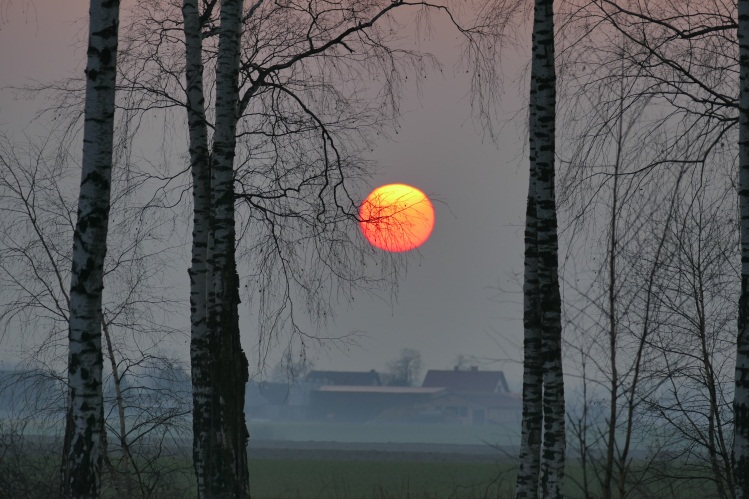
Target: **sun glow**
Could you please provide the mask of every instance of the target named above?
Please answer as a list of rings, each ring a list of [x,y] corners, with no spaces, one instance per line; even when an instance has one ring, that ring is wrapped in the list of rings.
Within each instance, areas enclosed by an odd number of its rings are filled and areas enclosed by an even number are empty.
[[[415,249],[424,243],[429,237],[433,229],[435,221],[433,205],[428,198],[421,190],[405,184],[390,184],[379,187],[371,192],[362,204],[359,210],[360,220],[360,227],[367,240],[376,247],[391,252],[403,252]]]

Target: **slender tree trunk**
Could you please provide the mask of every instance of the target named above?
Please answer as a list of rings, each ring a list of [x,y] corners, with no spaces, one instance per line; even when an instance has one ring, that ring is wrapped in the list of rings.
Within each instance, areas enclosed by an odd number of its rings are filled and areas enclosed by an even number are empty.
[[[193,188],[193,234],[191,267],[189,271],[190,281],[191,325],[191,370],[193,401],[193,461],[200,497],[205,497],[207,492],[206,467],[211,461],[211,450],[214,446],[209,440],[211,433],[204,430],[211,422],[211,388],[210,364],[211,346],[207,320],[208,306],[208,283],[207,262],[209,250],[211,205],[211,184],[207,125],[206,121],[203,76],[201,23],[198,0],[183,0],[183,13],[186,50],[186,92],[189,135],[189,147]]]
[[[617,216],[618,186],[618,175],[619,159],[621,143],[620,142],[614,168],[611,215],[610,220],[609,273],[608,291],[609,311],[609,359],[611,366],[610,395],[608,429],[605,470],[602,489],[604,499],[610,499],[612,495],[612,484],[615,458],[618,392],[619,382],[616,361],[617,334],[616,317],[616,281],[617,231],[616,226]],[[620,135],[623,118],[620,114]]]
[[[535,0],[532,51],[529,124],[530,140],[530,176],[525,241],[525,249],[524,322],[525,334],[523,414],[520,461],[516,492],[516,498],[536,498],[540,487],[543,498],[562,497],[566,446],[564,390],[561,351],[561,299],[559,290],[557,222],[556,215],[554,158],[555,151],[556,83],[554,46],[553,0]],[[539,456],[541,422],[543,425],[543,453]]]
[[[119,1],[92,0],[90,6],[90,29],[86,75],[87,79],[82,170],[76,227],[74,234],[70,305],[68,376],[70,408],[72,417],[69,455],[69,487],[67,491],[72,497],[94,498],[100,495],[101,443],[103,425],[102,364],[101,336],[103,273],[109,215],[114,123],[116,66],[119,14]]]
[[[740,74],[739,113],[739,197],[741,264],[741,290],[739,302],[734,403],[734,474],[736,494],[737,499],[749,499],[749,0],[738,0],[738,27]]]
[[[523,399],[521,442],[516,490],[516,499],[534,499],[538,498],[543,419],[543,377],[541,357],[541,348],[542,328],[539,301],[537,225],[536,220],[536,170],[532,162],[529,180],[529,191],[527,203],[525,235],[524,274],[524,354]]]
[[[624,117],[624,80],[621,79],[617,131],[617,146],[614,164],[611,213],[610,211],[609,238],[608,314],[609,324],[609,359],[611,366],[610,397],[606,460],[602,490],[604,499],[610,499],[612,495],[612,484],[614,468],[616,441],[615,442],[618,415],[619,381],[616,359],[617,339],[617,327],[616,304],[617,275],[618,237],[617,232],[619,181],[619,175],[624,137],[623,129]],[[622,467],[619,475],[623,479],[626,470]]]
[[[121,449],[121,460],[118,464],[118,469],[124,476],[126,487],[125,491],[128,495],[132,496],[132,482],[130,474],[130,464],[131,458],[129,446],[127,440],[127,432],[126,425],[124,401],[121,384],[121,378],[115,357],[113,344],[106,321],[102,320],[102,327],[107,351],[112,371],[112,378],[114,383],[116,404],[118,412],[119,430],[120,434],[119,441]],[[104,435],[104,441],[106,441],[106,435]]]
[[[566,446],[564,388],[561,346],[561,302],[558,271],[558,245],[555,188],[555,150],[556,82],[554,42],[553,0],[535,0],[532,49],[530,105],[530,159],[537,171],[537,217],[540,307],[539,312],[542,322],[543,402],[544,424],[541,483],[543,498],[562,498]]]
[[[249,497],[249,484],[246,451],[248,436],[244,414],[244,393],[248,375],[248,365],[240,344],[238,313],[239,297],[239,281],[236,269],[235,252],[235,221],[233,172],[236,143],[236,129],[238,117],[239,93],[238,87],[241,33],[242,0],[224,0],[221,4],[219,38],[216,77],[216,120],[211,162],[212,210],[211,223],[212,237],[212,253],[207,260],[209,283],[208,327],[210,334],[211,419],[203,430],[210,433],[208,440],[213,447],[209,452],[211,460],[205,463],[206,497]]]

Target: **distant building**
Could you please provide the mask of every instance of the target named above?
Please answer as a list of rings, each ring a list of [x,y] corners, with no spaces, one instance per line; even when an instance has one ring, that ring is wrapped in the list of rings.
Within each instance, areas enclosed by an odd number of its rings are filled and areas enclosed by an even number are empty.
[[[311,371],[304,381],[295,383],[251,382],[247,384],[245,409],[249,419],[297,420],[303,419],[356,422],[379,421],[425,423],[486,424],[516,423],[520,417],[521,399],[510,393],[502,371],[480,371],[475,367],[468,370],[429,370],[421,387],[397,386],[384,386],[377,371]]]
[[[134,366],[119,374],[120,378],[120,390],[124,401],[125,413],[129,416],[141,416],[146,413],[152,418],[154,414],[189,415],[192,409],[192,387],[190,374],[184,369],[180,365],[166,361],[151,361],[144,364]],[[105,407],[105,411],[116,404],[117,393],[113,377],[109,374],[103,381],[103,392]]]
[[[448,422],[450,421],[463,424],[515,424],[519,422],[522,414],[522,401],[519,396],[512,394],[456,392],[446,390],[429,401],[423,409],[432,411],[440,414],[443,421]]]
[[[406,408],[425,404],[436,395],[445,392],[444,388],[406,387],[390,386],[355,386],[329,385],[320,387],[310,393],[310,416],[314,419],[355,422],[362,422],[374,420],[386,411],[391,411],[397,408]]]
[[[479,371],[477,367],[472,367],[468,370],[460,370],[457,366],[452,370],[428,370],[421,387],[442,387],[454,392],[489,393],[509,393],[509,389],[502,371]]]
[[[441,387],[446,390],[430,400],[423,409],[440,415],[442,420],[465,424],[492,424],[515,423],[520,420],[522,409],[522,401],[517,395],[511,394],[504,375],[502,371],[480,371],[476,366],[464,371],[456,367],[452,370],[429,370],[426,375],[422,387]]]
[[[245,413],[249,419],[300,420],[307,418],[310,392],[317,386],[309,383],[261,382],[249,381],[246,386],[245,401]]]
[[[369,371],[320,371],[314,370],[310,372],[306,378],[306,382],[324,385],[349,386],[383,386],[379,374],[373,369]]]

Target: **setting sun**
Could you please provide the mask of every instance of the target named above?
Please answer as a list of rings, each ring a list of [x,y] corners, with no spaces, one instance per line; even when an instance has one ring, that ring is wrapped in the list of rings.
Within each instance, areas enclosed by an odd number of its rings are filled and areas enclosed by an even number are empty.
[[[367,197],[360,207],[360,227],[365,237],[374,246],[390,252],[403,252],[415,249],[428,239],[433,229],[435,220],[434,211],[432,204],[426,195],[418,189],[404,184],[389,184],[373,190]]]

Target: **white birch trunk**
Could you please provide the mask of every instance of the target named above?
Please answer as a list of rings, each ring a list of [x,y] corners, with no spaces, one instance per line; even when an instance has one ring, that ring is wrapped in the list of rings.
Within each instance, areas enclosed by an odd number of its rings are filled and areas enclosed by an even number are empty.
[[[538,376],[536,366],[526,366],[524,378],[524,414],[520,469],[516,497],[537,497],[539,487],[543,498],[562,498],[565,458],[565,413],[561,347],[561,300],[559,291],[557,226],[556,213],[554,156],[555,152],[556,80],[554,60],[553,0],[536,0],[534,10],[529,121],[531,177],[529,192],[529,221],[526,231],[526,259],[532,256],[533,232],[535,232],[536,272],[537,285],[532,283],[533,276],[527,273],[533,268],[526,262],[525,304],[526,346],[524,361],[536,363],[536,355],[540,358],[542,375]],[[544,427],[540,483],[533,480],[533,474],[538,475],[534,461],[538,461],[533,432],[538,428],[540,417]],[[543,411],[536,410],[537,392],[543,392]],[[540,356],[535,352],[536,336],[540,336]],[[530,219],[531,204],[535,204],[535,219]]]
[[[208,300],[208,286],[207,263],[209,242],[211,207],[211,194],[208,137],[204,98],[201,25],[198,0],[183,0],[183,14],[186,51],[186,94],[189,136],[189,147],[193,188],[193,234],[191,267],[189,271],[190,281],[191,327],[191,368],[193,403],[193,461],[200,497],[205,496],[207,485],[205,463],[210,462],[208,432],[203,431],[210,420],[211,400],[210,354],[209,331],[207,322]]]
[[[211,374],[213,410],[210,423],[202,430],[210,432],[209,439],[214,447],[211,451],[210,469],[205,473],[208,485],[207,497],[249,497],[249,484],[246,455],[248,437],[244,415],[244,391],[248,376],[247,361],[241,348],[238,322],[239,286],[235,257],[235,220],[233,166],[235,154],[239,99],[238,87],[243,0],[224,0],[221,4],[219,38],[216,77],[216,119],[211,161],[212,207],[211,227],[212,231],[212,254],[208,260],[209,290],[208,325],[211,337]]]
[[[733,446],[736,499],[749,499],[749,0],[738,0],[738,27],[740,74],[739,113],[739,199],[740,225],[741,269],[741,292],[739,302],[734,405],[734,441]]]
[[[542,440],[543,410],[542,406],[543,382],[541,356],[541,318],[539,312],[538,252],[536,190],[536,181],[537,173],[532,162],[530,170],[525,233],[524,278],[524,363],[523,386],[523,404],[520,453],[515,498],[520,499],[534,499],[538,498],[540,466],[540,453]],[[531,120],[535,120],[535,114],[531,114]]]
[[[555,189],[555,149],[556,87],[553,0],[535,0],[531,72],[531,114],[536,113],[534,128],[530,129],[530,154],[537,170],[537,212],[540,312],[542,319],[543,398],[544,429],[541,474],[541,490],[543,498],[561,498],[564,478],[565,454],[566,445],[564,387],[561,346],[561,302],[558,271],[558,246]]]
[[[90,4],[90,23],[87,68],[84,137],[81,181],[76,226],[74,235],[70,303],[69,347],[68,376],[70,409],[71,413],[68,460],[69,480],[64,486],[67,493],[76,498],[98,497],[100,493],[101,447],[103,424],[102,367],[103,362],[101,346],[103,272],[110,205],[110,197],[115,99],[116,62],[118,41],[119,1],[92,0]]]

